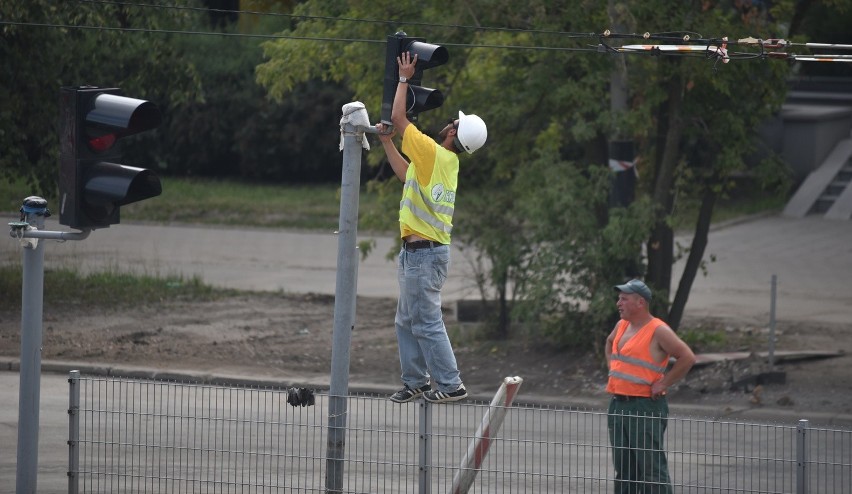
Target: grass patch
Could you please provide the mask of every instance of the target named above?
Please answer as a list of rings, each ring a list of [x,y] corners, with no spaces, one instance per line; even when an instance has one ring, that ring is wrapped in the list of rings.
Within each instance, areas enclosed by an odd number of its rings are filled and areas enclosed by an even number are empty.
[[[326,184],[314,185],[276,185],[254,184],[226,181],[162,178],[163,192],[161,196],[122,207],[122,219],[166,223],[174,222],[320,230],[336,229],[339,222],[340,207],[339,186]],[[376,202],[373,196],[362,191],[359,198],[359,208],[368,211]]]
[[[26,184],[24,180],[18,177],[14,181],[10,181],[8,177],[4,177],[0,176],[0,211],[4,214],[18,214],[24,200],[23,199],[33,194],[30,187]]]
[[[168,223],[186,223],[333,231],[338,226],[340,211],[339,185],[333,184],[280,185],[249,183],[224,180],[210,180],[162,177],[163,192],[161,196],[122,207],[122,220]],[[741,191],[736,198],[720,199],[714,211],[713,224],[762,212],[781,210],[786,202],[786,195],[754,190]],[[382,201],[378,193],[363,187],[359,194],[359,223],[370,226],[382,225],[396,227],[395,210],[387,210],[388,200]],[[24,198],[33,194],[23,180],[0,180],[0,204],[6,212],[13,214],[18,211]],[[693,230],[698,212],[698,198],[683,195],[678,200],[672,221],[676,231]],[[487,190],[468,189],[466,194],[488,194]],[[55,213],[57,208],[55,199],[50,201],[49,206]],[[364,218],[382,218],[385,220],[366,222]],[[394,190],[393,199],[398,199]]]
[[[707,352],[722,351],[728,348],[729,343],[729,339],[727,335],[723,330],[703,328],[701,329],[688,329],[679,331],[679,335],[683,341],[687,343],[694,352]]]
[[[70,269],[45,270],[44,279],[44,303],[62,306],[101,307],[119,308],[131,306],[152,305],[178,301],[199,302],[216,300],[237,293],[237,291],[215,288],[205,284],[197,277],[187,279],[175,276],[159,277],[110,271],[81,275]],[[22,267],[11,264],[0,267],[0,310],[17,310],[21,308]]]
[[[121,207],[121,220],[163,223],[187,223],[334,231],[339,225],[340,207],[339,184],[281,185],[249,183],[221,180],[210,180],[161,177],[163,191],[160,196]],[[22,180],[11,181],[0,179],[0,202],[5,212],[13,214],[18,212],[24,198],[33,194],[30,187]],[[364,186],[359,194],[359,212],[361,216],[383,212],[377,194],[368,192]],[[50,199],[48,206],[55,214],[58,210],[56,199]]]

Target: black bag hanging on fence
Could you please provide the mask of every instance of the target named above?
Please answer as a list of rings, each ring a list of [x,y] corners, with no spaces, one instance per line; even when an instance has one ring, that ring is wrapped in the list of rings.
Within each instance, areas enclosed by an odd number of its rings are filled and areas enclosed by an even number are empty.
[[[315,403],[314,391],[306,388],[290,388],[288,391],[288,404],[294,407],[299,406],[313,406]]]

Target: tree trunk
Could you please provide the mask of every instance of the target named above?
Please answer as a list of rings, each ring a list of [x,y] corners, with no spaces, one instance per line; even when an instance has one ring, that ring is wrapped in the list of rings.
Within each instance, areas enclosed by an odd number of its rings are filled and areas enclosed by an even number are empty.
[[[674,234],[666,220],[671,212],[674,194],[674,174],[680,155],[680,142],[682,134],[681,114],[684,94],[684,86],[682,76],[677,72],[668,80],[668,101],[660,115],[661,123],[665,130],[665,138],[662,153],[657,153],[659,157],[652,194],[657,217],[657,221],[647,244],[648,264],[646,281],[656,289],[668,293],[670,289],[674,254]],[[667,305],[667,297],[660,299],[663,306]],[[666,308],[660,306],[658,301],[655,308],[658,310]],[[680,63],[676,59],[670,63]]]
[[[695,278],[701,265],[708,241],[708,234],[712,218],[712,214],[719,195],[709,186],[704,192],[695,229],[695,233],[691,243],[689,254],[668,316],[667,322],[672,329],[676,331],[681,323],[687,301]]]
[[[495,283],[495,287],[497,291],[498,301],[498,309],[496,325],[494,333],[495,338],[501,340],[506,340],[509,338],[510,324],[510,307],[507,299],[508,273],[508,268],[502,267],[498,276],[493,276]]]

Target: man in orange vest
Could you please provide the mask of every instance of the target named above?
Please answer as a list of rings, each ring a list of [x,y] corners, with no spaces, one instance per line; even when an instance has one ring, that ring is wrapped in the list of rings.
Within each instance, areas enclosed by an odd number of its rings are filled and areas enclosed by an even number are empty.
[[[669,494],[673,493],[663,446],[663,438],[667,424],[668,408],[666,397],[667,389],[682,379],[696,362],[694,352],[663,321],[650,314],[649,307],[652,297],[651,291],[644,282],[635,279],[613,288],[619,292],[617,306],[621,319],[607,338],[605,352],[609,367],[607,390],[612,396],[608,412],[608,430],[616,475],[615,494],[636,494],[640,493]],[[670,358],[677,360],[667,372]]]

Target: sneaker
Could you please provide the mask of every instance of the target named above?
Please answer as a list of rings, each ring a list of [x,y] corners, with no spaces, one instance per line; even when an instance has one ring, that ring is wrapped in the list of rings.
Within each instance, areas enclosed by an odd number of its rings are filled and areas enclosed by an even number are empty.
[[[419,388],[412,389],[406,384],[404,388],[390,396],[389,400],[399,403],[405,403],[409,402],[431,390],[430,384],[427,384]]]
[[[440,403],[458,401],[468,397],[467,391],[462,383],[457,390],[449,393],[436,390],[434,391],[426,391],[424,394],[424,400],[434,403]]]

